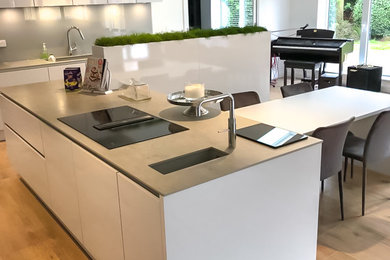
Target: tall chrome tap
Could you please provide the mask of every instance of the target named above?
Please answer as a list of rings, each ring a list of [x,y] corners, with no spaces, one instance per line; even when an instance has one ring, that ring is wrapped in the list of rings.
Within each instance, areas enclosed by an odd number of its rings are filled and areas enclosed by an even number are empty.
[[[72,46],[70,38],[70,31],[74,29],[78,31],[80,36],[83,41],[85,38],[82,32],[79,28],[75,26],[71,26],[67,31],[68,50],[68,53],[70,56],[73,55],[73,51],[77,49],[76,43],[74,41],[73,43],[74,45]]]
[[[234,110],[234,99],[232,95],[230,94],[220,94],[222,95],[217,95],[201,99],[197,102],[196,103],[196,116],[201,116],[201,108],[204,103],[205,103],[222,100],[226,98],[228,98],[230,101],[229,113],[228,126],[229,136],[228,134],[229,140],[228,139],[229,144],[229,148],[233,150],[236,146],[236,122]]]

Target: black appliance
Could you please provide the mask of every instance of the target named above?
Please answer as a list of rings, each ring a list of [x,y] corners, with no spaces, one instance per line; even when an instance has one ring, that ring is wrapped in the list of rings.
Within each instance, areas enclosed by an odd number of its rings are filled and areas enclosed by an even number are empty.
[[[382,67],[378,66],[360,65],[356,66],[352,66],[348,67],[347,82],[347,87],[373,91],[380,92],[381,90]]]
[[[146,113],[128,106],[123,106],[112,108],[59,118],[57,119],[62,122],[90,138],[108,149],[111,149],[148,140],[151,139],[184,131],[189,129],[184,127]]]
[[[293,60],[317,62],[335,63],[339,64],[339,80],[338,84],[342,86],[342,65],[345,59],[346,54],[353,51],[353,40],[347,39],[310,38],[285,37],[281,37],[271,42],[271,51],[272,55],[279,56],[281,60]]]

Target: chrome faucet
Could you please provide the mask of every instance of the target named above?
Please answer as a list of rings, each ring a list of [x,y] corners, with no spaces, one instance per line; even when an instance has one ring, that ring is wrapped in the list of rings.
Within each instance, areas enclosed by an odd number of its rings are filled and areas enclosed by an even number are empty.
[[[75,26],[71,26],[67,31],[68,50],[68,53],[70,56],[73,55],[73,51],[77,49],[76,43],[74,41],[74,45],[72,48],[72,46],[70,38],[70,31],[73,29],[77,30],[79,32],[80,36],[82,39],[83,41],[85,38],[83,34],[79,28]]]
[[[230,94],[220,94],[222,95],[217,95],[201,99],[197,102],[195,103],[196,107],[196,115],[197,117],[201,116],[201,108],[203,104],[210,102],[222,100],[226,98],[230,99],[229,116],[228,122],[229,140],[229,148],[233,150],[236,146],[236,121],[234,111],[234,99],[232,95]]]

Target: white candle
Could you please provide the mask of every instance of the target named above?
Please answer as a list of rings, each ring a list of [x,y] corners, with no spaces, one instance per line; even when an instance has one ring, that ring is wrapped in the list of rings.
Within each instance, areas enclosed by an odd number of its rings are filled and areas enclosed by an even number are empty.
[[[203,97],[205,94],[204,84],[191,84],[186,86],[185,85],[185,89],[184,94],[185,98],[193,98],[191,99],[199,98]]]

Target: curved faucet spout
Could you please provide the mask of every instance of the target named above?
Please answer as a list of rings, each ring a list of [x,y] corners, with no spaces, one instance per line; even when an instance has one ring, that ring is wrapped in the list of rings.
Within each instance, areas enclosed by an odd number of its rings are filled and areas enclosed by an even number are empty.
[[[206,98],[200,99],[200,100],[196,102],[196,116],[201,116],[201,108],[203,104],[210,102],[222,100],[226,98],[230,100],[228,125],[229,135],[229,148],[233,150],[236,146],[236,122],[234,110],[234,99],[232,95],[230,94],[222,94],[220,95],[213,96]]]
[[[70,31],[74,29],[78,31],[80,36],[83,41],[85,38],[82,32],[79,28],[75,26],[71,26],[67,31],[67,35],[68,49],[68,53],[70,56],[73,55],[73,51],[77,49],[76,45],[74,42],[74,46],[72,46],[70,38]]]

